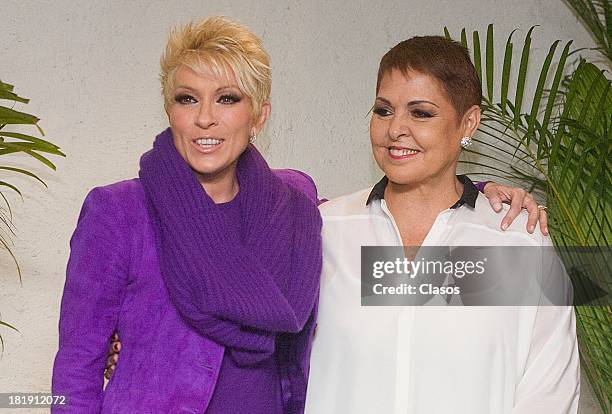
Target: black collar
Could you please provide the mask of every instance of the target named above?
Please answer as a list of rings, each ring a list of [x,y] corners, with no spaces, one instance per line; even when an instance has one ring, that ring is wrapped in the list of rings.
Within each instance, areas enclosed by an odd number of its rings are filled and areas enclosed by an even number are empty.
[[[458,201],[449,208],[451,209],[455,209],[465,204],[472,208],[475,208],[476,201],[479,191],[468,177],[464,175],[457,175],[457,179],[464,185],[463,193]],[[384,193],[388,183],[388,179],[385,175],[373,188],[368,197],[365,205],[369,205],[371,201],[384,199]]]

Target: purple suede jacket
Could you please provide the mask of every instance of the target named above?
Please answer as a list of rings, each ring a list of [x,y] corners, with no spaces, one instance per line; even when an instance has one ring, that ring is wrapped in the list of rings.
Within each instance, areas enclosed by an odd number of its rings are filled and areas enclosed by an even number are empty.
[[[224,353],[223,347],[195,332],[181,318],[171,303],[160,272],[153,231],[145,205],[144,191],[138,178],[91,190],[85,201],[71,242],[71,251],[61,308],[59,331],[59,348],[53,368],[52,393],[67,396],[67,406],[53,406],[52,413],[204,413],[213,393]],[[308,373],[308,365],[317,307],[305,329],[309,330],[306,341],[298,346],[298,366],[280,366],[283,400],[287,403],[292,395],[304,399]],[[107,387],[103,390],[103,375],[110,335],[115,331],[119,333],[122,343],[120,361]],[[285,182],[301,190],[316,203],[317,197],[316,188],[309,176],[295,170],[275,170],[276,174]],[[304,404],[293,404],[285,412],[301,412]]]

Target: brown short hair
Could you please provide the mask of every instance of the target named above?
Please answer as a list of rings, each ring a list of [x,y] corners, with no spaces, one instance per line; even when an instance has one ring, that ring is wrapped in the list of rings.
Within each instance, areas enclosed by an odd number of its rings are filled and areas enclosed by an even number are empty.
[[[480,105],[482,97],[481,82],[472,63],[467,49],[458,42],[439,36],[417,36],[401,42],[388,51],[382,58],[379,66],[376,90],[378,92],[383,77],[394,69],[400,70],[405,76],[411,70],[430,75],[439,81],[460,117],[473,105]]]

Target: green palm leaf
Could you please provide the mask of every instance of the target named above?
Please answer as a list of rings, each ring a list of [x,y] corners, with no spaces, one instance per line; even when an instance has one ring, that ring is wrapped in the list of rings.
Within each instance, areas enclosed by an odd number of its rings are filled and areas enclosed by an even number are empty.
[[[602,55],[606,57],[609,62],[612,62],[612,30],[609,28],[612,27],[612,7],[609,0],[564,0],[576,13],[584,24],[592,34],[598,43],[598,49]]]
[[[558,248],[581,246],[590,247],[594,253],[590,255],[564,254],[562,258],[568,270],[589,268],[589,278],[573,278],[575,292],[593,293],[593,283],[611,292],[612,264],[602,261],[597,249],[609,248],[612,237],[610,222],[612,194],[610,164],[612,157],[612,92],[610,80],[592,63],[581,61],[570,76],[566,76],[568,59],[571,54],[571,40],[560,50],[558,40],[552,44],[543,60],[536,65],[531,55],[531,41],[534,27],[529,29],[522,44],[518,66],[514,62],[513,31],[507,38],[501,62],[495,62],[493,52],[494,46],[493,27],[489,25],[486,38],[485,67],[479,70],[485,95],[482,110],[480,133],[475,139],[476,144],[468,151],[477,156],[477,160],[463,161],[478,173],[501,178],[513,184],[528,188],[548,204],[552,240]],[[583,366],[600,404],[606,414],[610,411],[612,356],[609,351],[612,347],[612,308],[608,306],[576,306],[577,324]],[[586,13],[594,27],[603,22],[611,23],[609,18],[596,22],[592,17],[594,10],[609,17],[608,1],[567,0],[570,4],[593,4]],[[480,35],[475,31],[473,35],[472,54],[477,60],[475,66],[481,66]],[[529,77],[537,80],[534,91],[526,91]],[[494,79],[494,65],[502,66],[501,79]],[[513,73],[517,73],[515,84],[509,83]],[[609,28],[607,34],[600,37],[609,43]]]
[[[49,141],[19,132],[7,131],[6,127],[16,125],[32,125],[44,136],[44,132],[38,125],[39,117],[15,109],[16,104],[27,104],[29,100],[15,94],[13,85],[0,81],[0,103],[10,101],[7,106],[0,105],[0,156],[12,154],[22,154],[37,161],[55,171],[55,166],[46,155],[64,156],[59,147]],[[6,181],[5,176],[12,174],[24,175],[46,185],[37,175],[26,169],[0,163],[0,199],[3,203],[0,207],[0,249],[6,250],[14,263],[21,283],[22,273],[17,258],[12,250],[12,242],[11,237],[15,235],[12,220],[12,211],[9,201],[4,192],[8,190],[15,192],[21,197],[22,193],[17,187]],[[0,320],[0,328],[7,328],[16,329],[7,322]],[[4,350],[4,340],[0,334],[0,350]]]
[[[17,332],[19,332],[19,330],[15,327],[8,323],[0,319],[0,327],[4,326]],[[4,340],[0,334],[0,351],[4,352]]]

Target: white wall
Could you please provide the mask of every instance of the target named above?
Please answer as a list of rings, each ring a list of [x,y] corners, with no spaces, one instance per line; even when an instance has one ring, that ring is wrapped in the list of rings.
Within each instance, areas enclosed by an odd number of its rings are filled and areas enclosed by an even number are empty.
[[[319,1],[177,1],[117,0],[101,2],[2,0],[0,18],[0,80],[15,84],[17,92],[32,99],[26,110],[39,115],[47,136],[68,154],[67,159],[57,159],[58,170],[55,175],[33,163],[18,162],[41,173],[49,185],[47,190],[32,181],[10,177],[27,194],[23,203],[13,197],[18,234],[14,247],[23,269],[23,287],[7,255],[0,254],[0,311],[3,319],[19,327],[21,334],[0,328],[7,346],[0,360],[0,391],[42,392],[49,390],[52,362],[57,344],[57,322],[69,241],[84,196],[92,187],[136,176],[139,156],[151,146],[153,137],[167,125],[159,93],[158,62],[170,26],[213,14],[224,14],[241,20],[262,37],[273,61],[273,114],[265,132],[257,143],[272,166],[300,168],[314,177],[323,196],[332,197],[368,186],[380,176],[370,156],[366,115],[372,103],[378,60],[392,45],[415,34],[441,34],[445,24],[456,34],[463,27],[484,30],[491,21],[500,37],[519,27],[518,40],[531,25],[541,25],[534,33],[535,54],[540,57],[554,39],[575,39],[575,47],[593,46],[592,40],[562,0],[523,0],[509,1],[449,0],[429,1],[391,0],[377,4],[371,0]]]

